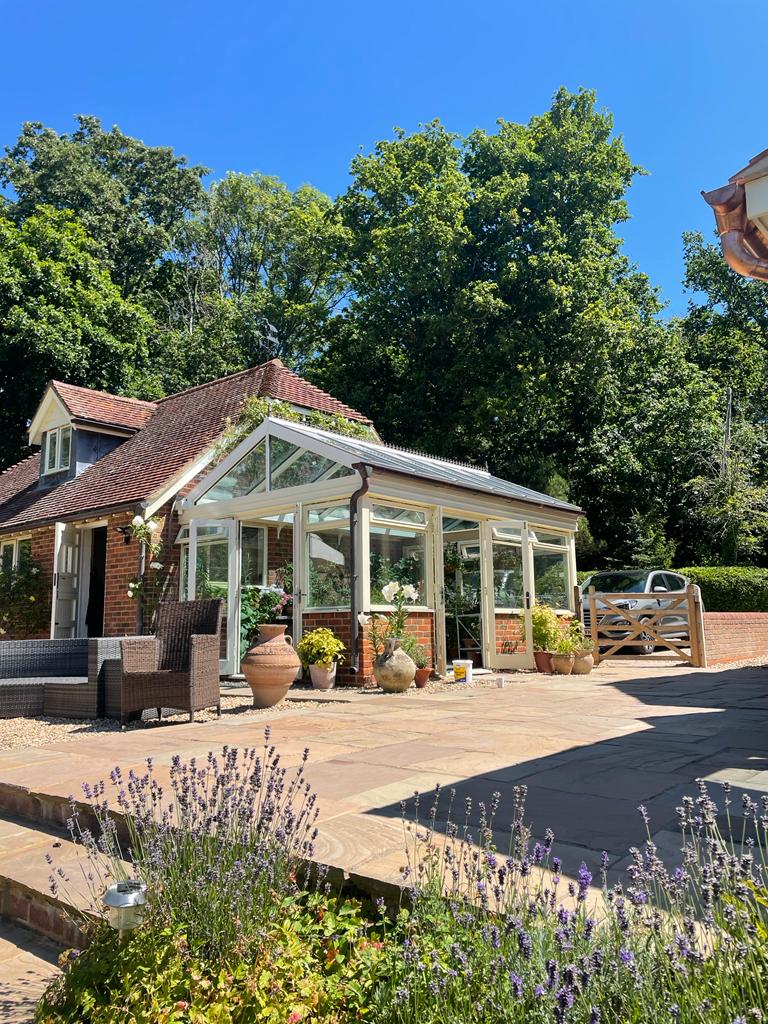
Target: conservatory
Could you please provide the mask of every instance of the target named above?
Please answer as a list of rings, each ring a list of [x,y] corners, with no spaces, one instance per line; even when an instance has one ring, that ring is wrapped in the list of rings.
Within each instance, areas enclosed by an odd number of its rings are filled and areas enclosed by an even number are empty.
[[[367,634],[370,614],[389,611],[382,592],[389,581],[411,584],[419,591],[406,624],[439,672],[458,657],[490,669],[533,667],[530,608],[536,599],[564,612],[572,610],[575,575],[574,539],[579,508],[459,463],[268,417],[179,502],[182,598],[220,594],[226,603],[226,649],[222,645],[222,674],[235,674],[249,633],[250,605],[264,587],[280,586],[290,593],[293,637],[322,624],[331,627],[349,648],[339,681],[362,686],[371,676],[373,654]]]

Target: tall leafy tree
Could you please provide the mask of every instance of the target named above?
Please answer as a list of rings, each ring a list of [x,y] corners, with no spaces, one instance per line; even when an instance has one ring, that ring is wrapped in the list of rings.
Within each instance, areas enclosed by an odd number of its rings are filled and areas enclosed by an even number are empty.
[[[201,178],[207,169],[188,165],[185,157],[176,155],[170,147],[151,147],[114,127],[106,131],[97,117],[78,115],[76,131],[60,134],[38,122],[26,122],[17,141],[0,160],[0,183],[12,189],[7,212],[20,224],[42,204],[73,211],[97,244],[97,250],[124,297],[139,297],[151,287],[159,263],[166,258],[175,243],[176,235],[192,211],[200,206],[204,193]]]
[[[150,396],[154,387],[147,356],[147,340],[152,322],[141,307],[123,298],[99,259],[83,226],[69,213],[41,206],[20,225],[0,214],[0,468],[13,463],[25,453],[25,429],[49,378],[55,378],[120,394]]]

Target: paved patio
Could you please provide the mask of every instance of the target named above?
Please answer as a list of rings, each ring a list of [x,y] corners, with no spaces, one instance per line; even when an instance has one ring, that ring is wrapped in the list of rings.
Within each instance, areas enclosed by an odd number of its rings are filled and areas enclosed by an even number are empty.
[[[141,767],[150,753],[161,774],[175,752],[186,758],[228,745],[260,745],[266,720],[285,764],[297,764],[305,747],[311,748],[307,775],[317,792],[321,813],[318,858],[352,872],[394,879],[404,859],[400,801],[440,786],[456,789],[458,808],[470,796],[475,804],[500,791],[499,829],[505,829],[514,785],[528,786],[527,817],[537,835],[552,827],[566,869],[573,873],[582,859],[596,866],[602,850],[608,851],[613,866],[620,866],[629,847],[645,838],[637,805],[646,804],[660,847],[675,851],[676,807],[700,777],[717,783],[727,779],[756,798],[768,792],[768,667],[711,671],[671,665],[655,660],[605,664],[589,677],[547,677],[525,674],[507,675],[504,689],[463,689],[396,696],[344,691],[326,705],[254,719],[234,714],[206,723],[156,725],[123,734],[90,735],[78,741],[0,752],[0,788],[14,787],[51,798],[80,794],[82,782],[106,778],[113,765]],[[30,836],[0,845],[0,867],[29,874],[30,884],[48,876],[46,864],[35,861]]]

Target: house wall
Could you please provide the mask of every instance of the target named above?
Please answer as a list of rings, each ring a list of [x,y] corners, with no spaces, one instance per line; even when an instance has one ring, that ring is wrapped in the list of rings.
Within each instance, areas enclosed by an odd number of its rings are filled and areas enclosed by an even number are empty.
[[[349,670],[351,635],[349,610],[341,611],[308,611],[303,614],[303,628],[305,633],[320,627],[330,628],[338,635],[347,647],[345,664],[340,667],[337,678],[338,685],[363,687],[376,685],[373,675],[374,654],[370,641],[370,631],[368,626],[361,628],[360,669],[356,675]],[[430,662],[434,665],[434,614],[430,612],[414,612],[408,616],[406,628],[427,651]]]
[[[509,613],[502,613],[496,612],[495,619],[496,653],[500,655],[506,655],[522,653],[526,653],[526,647],[524,621],[520,615]]]
[[[705,649],[708,666],[732,663],[757,658],[768,658],[768,613],[726,612],[704,612],[703,618]]]

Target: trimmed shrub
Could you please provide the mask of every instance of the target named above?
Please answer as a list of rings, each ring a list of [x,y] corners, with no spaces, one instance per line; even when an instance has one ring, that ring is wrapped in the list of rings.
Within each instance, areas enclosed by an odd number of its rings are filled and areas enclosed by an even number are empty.
[[[677,570],[700,587],[705,611],[716,611],[768,612],[768,569],[753,567],[731,566],[715,566],[711,567],[688,567]]]

